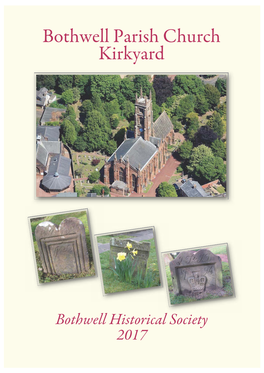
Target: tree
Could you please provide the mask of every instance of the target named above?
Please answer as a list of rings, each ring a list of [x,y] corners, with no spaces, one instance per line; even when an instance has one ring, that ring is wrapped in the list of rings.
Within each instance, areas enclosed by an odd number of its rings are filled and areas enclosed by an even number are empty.
[[[174,78],[173,85],[173,94],[178,95],[187,94],[191,94],[195,95],[204,93],[204,85],[200,78],[194,75],[178,75]]]
[[[91,188],[91,193],[96,193],[98,195],[103,195],[103,189],[104,191],[104,195],[108,195],[110,194],[110,190],[107,186],[99,185],[94,185],[92,189]]]
[[[56,83],[56,92],[60,93],[64,92],[69,89],[72,88],[73,84],[73,75],[58,75],[58,77]]]
[[[70,146],[72,146],[75,142],[77,138],[77,135],[73,124],[67,119],[66,119],[62,122],[61,126],[62,136],[62,141]]]
[[[113,100],[105,103],[104,106],[105,115],[109,118],[114,114],[120,115],[120,107],[117,99],[115,99]]]
[[[217,88],[211,85],[207,84],[205,86],[205,98],[206,98],[210,109],[214,109],[219,103],[220,99],[220,93]]]
[[[187,140],[188,141],[184,141],[182,145],[180,147],[178,151],[181,157],[181,158],[185,160],[190,158],[192,151],[193,147],[193,143],[191,141]]]
[[[81,152],[85,151],[86,147],[86,143],[83,138],[84,137],[78,136],[75,142],[74,143],[74,149],[79,152]]]
[[[79,101],[80,99],[80,89],[76,87],[74,87],[73,89],[72,87],[73,98],[73,102],[75,103]]]
[[[195,143],[197,146],[203,144],[204,144],[207,146],[211,147],[212,142],[216,140],[218,136],[217,135],[210,127],[206,126],[201,126],[198,130],[195,135]]]
[[[172,96],[173,82],[165,75],[154,75],[153,86],[154,89],[156,94],[156,101],[158,105],[162,105],[167,99],[168,98]]]
[[[96,110],[94,110],[89,113],[89,116],[85,120],[84,124],[85,128],[84,133],[84,138],[87,143],[87,150],[89,151],[100,150],[105,149],[109,140],[111,136],[111,129],[109,123],[107,123],[106,118],[101,113]]]
[[[71,89],[64,91],[61,96],[62,101],[67,105],[72,104],[74,101],[74,97],[73,93]]]
[[[114,153],[114,152],[117,148],[117,144],[115,140],[111,139],[106,143],[106,144],[103,150],[104,150],[107,155],[110,155]]]
[[[195,109],[195,110],[199,115],[203,115],[209,110],[209,106],[207,101],[204,95],[202,94],[200,94],[196,96]]]
[[[125,100],[121,107],[122,113],[123,116],[129,121],[133,120],[135,111],[135,108],[133,103],[127,100]]]
[[[184,117],[191,112],[195,111],[194,110],[195,102],[195,97],[192,95],[188,95],[186,96],[180,100],[180,102],[176,110],[176,116],[177,116],[179,120],[183,120]]]
[[[181,122],[177,120],[179,119],[175,116],[174,115],[171,119],[172,125],[173,123],[174,131],[177,132],[178,132],[182,130],[183,128],[183,126]]]
[[[36,79],[37,90],[44,87],[48,89],[49,90],[54,90],[56,86],[56,83],[57,75],[38,75],[37,74]]]
[[[135,91],[134,82],[130,79],[126,77],[122,79],[120,85],[120,91],[126,101],[130,101],[131,102],[135,100]]]
[[[222,137],[224,133],[224,123],[221,118],[220,114],[218,112],[214,112],[212,116],[210,118],[207,123],[208,127],[209,127],[216,133],[219,138],[223,138]]]
[[[120,89],[121,79],[120,75],[92,75],[91,78],[91,82],[90,89],[92,97],[93,97],[95,93],[98,94],[99,98],[105,102],[108,102],[112,100],[117,97],[120,93]]]
[[[221,96],[225,96],[226,94],[226,79],[224,79],[218,78],[215,84],[215,86],[219,91],[221,95]]]
[[[225,160],[226,158],[226,144],[222,141],[219,139],[217,139],[212,143],[211,148],[213,152],[214,156],[219,157]]]
[[[119,116],[117,114],[113,114],[110,119],[111,128],[113,128],[113,129],[117,128],[117,127],[119,123]]]
[[[98,171],[93,171],[89,176],[88,178],[91,183],[95,183],[99,178],[100,176],[100,172]]]
[[[174,187],[174,186],[166,182],[163,182],[158,186],[157,191],[157,196],[160,197],[178,197],[178,196]]]
[[[194,172],[201,162],[205,157],[213,157],[213,155],[212,150],[208,147],[204,145],[200,145],[197,147],[193,148],[189,163],[189,164],[187,167],[188,171],[192,173],[193,172]]]
[[[84,98],[87,94],[87,90],[88,90],[91,77],[90,75],[75,75],[74,78],[74,86],[78,88],[80,93],[80,97],[81,96],[83,100]]]

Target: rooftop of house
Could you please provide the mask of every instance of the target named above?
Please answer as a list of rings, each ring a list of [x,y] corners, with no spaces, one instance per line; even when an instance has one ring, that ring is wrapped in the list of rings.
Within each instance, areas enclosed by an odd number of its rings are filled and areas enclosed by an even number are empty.
[[[41,123],[49,122],[50,121],[54,121],[58,120],[62,113],[66,112],[66,110],[64,109],[55,108],[49,107],[45,107],[45,109],[41,118]]]
[[[180,188],[187,196],[188,197],[209,197],[209,195],[208,195],[197,181],[189,180],[188,180],[180,186]]]
[[[72,178],[69,176],[69,173],[71,165],[71,161],[70,159],[65,157],[60,154],[51,157],[48,173],[43,177],[42,184],[43,186],[51,191],[54,190],[63,190],[69,187]]]
[[[60,154],[61,152],[61,142],[59,141],[38,141],[37,143],[36,154],[36,158],[42,165],[46,166],[48,159],[49,154]]]
[[[54,141],[58,141],[60,136],[60,127],[58,126],[37,126],[37,132],[36,130],[37,137],[39,140]]]
[[[136,170],[142,170],[147,164],[157,151],[157,147],[150,142],[145,140],[141,137],[137,137],[139,138],[127,139],[125,140],[112,155],[109,159],[108,162],[114,161],[115,157],[118,160],[122,159],[129,162],[132,168]]]

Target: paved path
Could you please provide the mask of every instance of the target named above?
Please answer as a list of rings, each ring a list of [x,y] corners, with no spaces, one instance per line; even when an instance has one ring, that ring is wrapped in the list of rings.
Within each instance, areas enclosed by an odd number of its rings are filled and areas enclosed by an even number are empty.
[[[160,183],[165,181],[168,182],[173,175],[176,169],[180,164],[180,162],[176,160],[172,155],[168,160],[165,165],[153,180],[152,179],[153,184],[149,191],[143,196],[148,197],[156,197],[156,190],[160,184]]]
[[[151,229],[147,229],[145,230],[129,232],[123,232],[128,236],[129,236],[134,240],[138,242],[145,240],[148,240],[153,238],[153,230]],[[106,244],[98,243],[98,246],[99,254],[104,252],[110,250],[110,243],[104,243]],[[120,234],[121,233],[117,234],[120,235]]]

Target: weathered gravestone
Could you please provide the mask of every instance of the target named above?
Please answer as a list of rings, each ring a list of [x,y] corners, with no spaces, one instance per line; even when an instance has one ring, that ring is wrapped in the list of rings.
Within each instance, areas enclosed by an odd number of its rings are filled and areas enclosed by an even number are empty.
[[[222,262],[221,258],[205,248],[198,251],[188,251],[178,254],[176,258],[170,262],[170,268],[174,294],[179,295],[179,294],[193,296],[197,298],[201,298],[223,287],[222,274]]]
[[[138,242],[130,239],[120,240],[115,238],[111,238],[110,243],[110,267],[115,268],[114,258],[117,258],[117,254],[124,251],[127,255],[135,249],[138,253],[134,257],[135,264],[136,268],[133,274],[135,276],[138,271],[142,271],[142,277],[144,278],[146,272],[147,266],[147,262],[149,257],[150,249],[150,242]],[[130,250],[127,248],[127,244],[131,244],[133,246]]]
[[[59,226],[56,225],[48,221],[40,223],[36,228],[35,233],[44,273],[47,273],[59,275],[64,274],[77,274],[83,272],[87,272],[89,268],[89,260],[86,242],[86,238],[84,225],[79,219],[72,217],[64,219]]]

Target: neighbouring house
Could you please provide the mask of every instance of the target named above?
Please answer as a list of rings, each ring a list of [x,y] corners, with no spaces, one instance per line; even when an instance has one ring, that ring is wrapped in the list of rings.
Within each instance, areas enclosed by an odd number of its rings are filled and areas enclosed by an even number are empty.
[[[59,193],[51,197],[55,197],[66,198],[77,197],[77,192],[61,192],[63,193]]]
[[[206,193],[202,187],[198,182],[191,179],[184,180],[183,178],[182,183],[177,183],[178,189],[177,187],[177,192],[178,196],[185,197],[210,197],[210,194]]]
[[[148,99],[147,95],[143,97],[141,89],[140,98],[136,94],[135,107],[135,114],[134,137],[128,139],[126,134],[123,142],[105,163],[103,171],[103,182],[110,187],[111,191],[123,195],[133,192],[142,193],[144,188],[149,184],[165,164],[171,153],[168,152],[168,146],[174,143],[175,139],[173,126],[165,110],[154,123],[153,117],[151,91]]]
[[[73,178],[69,175],[71,168],[71,159],[63,156],[65,150],[63,143],[59,140],[60,134],[60,127],[56,126],[37,126],[36,157],[36,170],[37,174],[44,175],[41,181],[41,187],[48,192],[59,192],[69,187]]]
[[[45,107],[43,113],[41,117],[40,122],[41,125],[45,125],[46,122],[50,122],[59,121],[63,113],[67,111],[64,109],[53,108],[49,107]]]
[[[42,107],[42,108],[51,103],[55,101],[57,96],[49,92],[47,88],[43,87],[36,91],[36,105]]]

